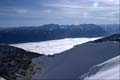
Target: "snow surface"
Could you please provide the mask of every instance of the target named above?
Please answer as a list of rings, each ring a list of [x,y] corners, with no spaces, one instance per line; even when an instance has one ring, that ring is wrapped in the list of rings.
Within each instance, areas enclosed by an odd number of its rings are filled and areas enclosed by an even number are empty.
[[[120,80],[120,56],[118,56],[105,62],[101,64],[95,66],[100,67],[101,66],[103,67],[99,70],[97,70],[99,71],[95,73],[97,74],[92,75],[88,77],[88,76],[83,79],[86,80]],[[90,74],[89,73],[89,75],[90,75]]]
[[[11,46],[12,46],[24,49],[28,51],[34,52],[47,55],[52,55],[53,54],[60,53],[67,50],[72,48],[76,45],[80,44],[90,41],[92,41],[100,38],[65,38],[67,39],[54,40],[39,42],[33,42],[27,43],[15,44],[11,44]]]
[[[5,79],[1,77],[0,76],[0,80],[7,80]]]
[[[32,63],[33,62],[35,64],[40,64],[37,66],[38,68],[36,72],[32,77],[32,80],[64,80],[81,80],[81,75],[82,75],[87,72],[88,72],[89,68],[93,67],[93,66],[104,62],[110,59],[119,55],[118,50],[119,52],[119,46],[118,42],[108,41],[109,42],[95,43],[89,43],[78,45],[71,49],[55,55],[50,57],[48,56],[43,56],[33,59]],[[108,66],[106,66],[100,71],[103,72],[109,68],[113,69],[112,68]],[[113,68],[114,69],[109,72],[116,71],[117,71],[116,68],[118,69],[118,67],[115,63],[116,67],[115,65],[114,67],[112,63]],[[99,76],[97,79],[98,80],[102,80]],[[95,79],[91,79],[89,80],[93,80]],[[111,75],[113,73],[109,74]],[[94,74],[94,71],[93,72]]]

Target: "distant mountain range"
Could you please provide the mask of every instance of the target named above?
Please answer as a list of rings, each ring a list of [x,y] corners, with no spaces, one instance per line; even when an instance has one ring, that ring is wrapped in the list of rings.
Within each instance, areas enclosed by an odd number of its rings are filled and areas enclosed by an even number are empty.
[[[120,33],[120,24],[111,24],[107,25],[100,25],[104,30],[110,34]]]
[[[116,25],[110,26],[110,31],[109,28],[105,26],[107,25],[101,25],[89,24],[73,25],[65,25],[51,24],[47,24],[49,25],[45,25],[36,27],[35,26],[31,27],[22,27],[6,28],[0,28],[0,43],[2,44],[17,43],[34,42],[43,41],[50,40],[61,39],[66,38],[70,38],[87,37],[102,37],[110,34],[111,33],[115,33],[119,32],[119,30],[118,32],[119,28],[118,24],[116,28]]]
[[[95,73],[102,68],[100,67],[99,67],[87,73],[87,75],[81,76],[88,71],[89,71],[89,68],[93,67],[93,66],[104,62],[114,57],[119,56],[119,50],[120,38],[120,34],[114,34],[114,35],[100,39],[95,41],[89,42],[82,44],[78,45],[71,49],[63,52],[62,53],[48,56],[35,53],[26,51],[22,49],[6,45],[0,45],[0,77],[2,77],[8,80],[46,80],[51,79],[58,80],[56,79],[63,80],[72,80],[70,79],[77,80],[82,80],[86,77],[90,75],[95,72],[93,71],[96,70]],[[104,79],[103,76],[102,79]]]

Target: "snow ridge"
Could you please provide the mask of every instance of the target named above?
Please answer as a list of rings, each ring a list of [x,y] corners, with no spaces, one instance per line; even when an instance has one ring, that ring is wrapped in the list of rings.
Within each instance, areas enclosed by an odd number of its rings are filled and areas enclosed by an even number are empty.
[[[110,80],[120,80],[120,56],[116,56],[118,57],[115,57],[107,61],[97,65],[90,69],[90,71],[82,76],[83,77],[84,75],[84,79],[82,80],[95,80],[99,79],[103,80],[101,79]],[[91,74],[94,72],[96,74]],[[94,70],[97,69],[96,71]]]

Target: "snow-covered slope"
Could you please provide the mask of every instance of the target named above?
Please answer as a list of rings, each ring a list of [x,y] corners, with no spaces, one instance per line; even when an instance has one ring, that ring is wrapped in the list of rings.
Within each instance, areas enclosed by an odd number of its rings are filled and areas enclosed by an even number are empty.
[[[0,80],[7,80],[5,79],[1,77],[0,76]]]
[[[56,53],[60,53],[64,51],[72,48],[76,45],[81,44],[86,42],[91,41],[98,39],[99,38],[67,38],[65,39],[58,40],[54,40],[39,42],[33,42],[29,43],[15,44],[11,44],[11,46],[12,46],[24,49],[25,50],[38,53],[47,55],[51,55]]]
[[[105,62],[95,66],[93,68],[92,67],[88,73],[84,74],[84,80],[99,80],[97,79],[106,80],[120,80],[120,56],[118,56],[116,57],[111,59]]]
[[[44,56],[34,59],[33,62],[35,64],[39,64],[38,67],[39,68],[35,74],[34,74],[32,78],[33,80],[37,79],[39,80],[39,79],[43,80],[41,79],[49,80],[47,79],[54,80],[52,79],[57,80],[71,80],[71,79],[75,80],[79,80],[81,79],[81,75],[82,75],[88,71],[90,67],[91,67],[98,64],[108,60],[114,57],[119,55],[119,42],[109,41],[105,41],[107,42],[93,43],[92,42],[83,44],[76,46],[73,48],[67,51],[61,52],[63,53],[57,54],[55,55],[50,57],[46,56]]]
[[[98,79],[100,80],[105,78],[106,79],[119,79],[118,74],[119,76],[118,68],[119,70],[119,57],[117,57],[115,56],[120,56],[119,51],[120,53],[120,34],[117,34],[112,36],[100,39],[95,41],[89,42],[75,46],[72,48],[66,51],[61,52],[60,54],[56,54],[47,56],[48,55],[42,55],[31,52],[26,51],[22,49],[6,45],[0,45],[0,77],[2,77],[8,80],[91,80]],[[105,77],[108,75],[113,75],[109,77]],[[48,48],[53,48],[52,46]],[[24,77],[22,76],[23,74],[24,76]],[[22,73],[24,72],[25,74]]]

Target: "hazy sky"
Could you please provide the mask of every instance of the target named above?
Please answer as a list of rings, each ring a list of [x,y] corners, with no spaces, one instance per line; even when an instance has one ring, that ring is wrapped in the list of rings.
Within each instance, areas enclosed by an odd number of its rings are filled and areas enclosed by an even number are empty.
[[[90,23],[103,24],[107,24],[118,23],[119,21],[119,0],[0,0],[0,27],[9,26],[27,26],[47,24],[51,23],[64,24],[77,24]]]

